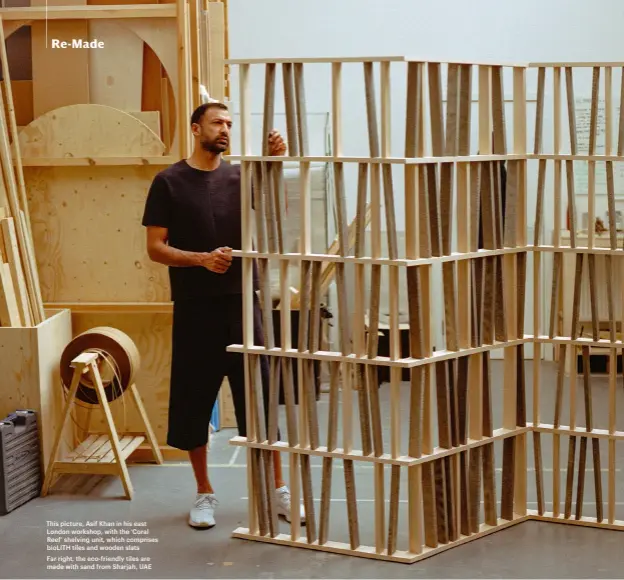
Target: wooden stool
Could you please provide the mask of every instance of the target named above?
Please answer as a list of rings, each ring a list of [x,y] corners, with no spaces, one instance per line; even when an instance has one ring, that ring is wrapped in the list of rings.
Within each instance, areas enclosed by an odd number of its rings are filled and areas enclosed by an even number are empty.
[[[135,385],[131,384],[128,389],[145,426],[145,432],[136,434],[124,434],[120,437],[117,432],[97,364],[99,353],[84,352],[73,359],[71,365],[75,369],[63,414],[63,419],[58,428],[41,495],[46,496],[54,478],[64,473],[112,474],[121,477],[127,499],[132,499],[133,490],[126,464],[126,459],[147,439],[154,454],[155,461],[159,464],[163,464],[163,458]],[[61,461],[56,459],[64,429],[71,412],[81,378],[85,373],[89,373],[105,417],[106,433],[92,433]]]

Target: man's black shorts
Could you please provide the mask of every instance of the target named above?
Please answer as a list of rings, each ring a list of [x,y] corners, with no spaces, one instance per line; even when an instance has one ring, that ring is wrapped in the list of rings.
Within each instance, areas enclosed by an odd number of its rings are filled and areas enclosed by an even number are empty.
[[[234,403],[239,435],[246,436],[246,415],[244,369],[244,355],[225,351],[230,344],[243,344],[242,295],[228,295],[208,298],[174,301],[172,341],[172,356],[167,445],[183,450],[190,450],[206,444],[208,440],[210,418],[224,377],[228,377]],[[264,345],[261,311],[258,300],[254,294],[254,341],[256,345]],[[269,369],[266,357],[260,357],[261,371],[265,405],[265,421],[268,411],[268,397]]]

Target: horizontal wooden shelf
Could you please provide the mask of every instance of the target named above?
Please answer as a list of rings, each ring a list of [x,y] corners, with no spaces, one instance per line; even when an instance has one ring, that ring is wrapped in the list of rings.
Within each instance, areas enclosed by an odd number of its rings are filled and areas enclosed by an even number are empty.
[[[543,433],[548,433],[569,436],[573,436],[593,438],[617,440],[624,440],[624,432],[618,431],[611,433],[607,430],[603,429],[592,429],[591,431],[587,431],[585,427],[579,427],[571,428],[568,426],[560,426],[555,428],[554,426],[542,423],[536,426],[531,423],[526,423],[533,431]]]
[[[224,63],[233,65],[252,64],[270,64],[293,63],[343,63],[384,62],[402,62],[406,59],[402,56],[363,56],[359,57],[329,57],[277,58],[226,59]]]
[[[342,554],[379,560],[392,561],[409,564],[419,561],[501,530],[531,519],[529,516],[514,514],[514,520],[497,519],[497,525],[480,524],[478,532],[468,536],[460,535],[458,540],[440,545],[434,548],[423,546],[422,551],[417,554],[405,551],[397,551],[389,556],[387,550],[379,552],[373,547],[362,545],[354,549],[347,543],[328,541],[323,544],[319,544],[318,540],[309,544],[304,536],[297,540],[293,540],[291,534],[278,534],[274,537],[250,533],[248,528],[238,528],[231,535],[236,538],[309,549],[332,553]]]
[[[620,520],[614,520],[611,522],[606,518],[599,522],[596,517],[582,517],[578,520],[574,517],[565,518],[564,515],[554,516],[552,512],[545,512],[541,517],[536,510],[528,510],[528,514],[530,519],[538,521],[543,521],[552,523],[571,524],[583,526],[604,528],[614,530],[624,530],[624,521]]]
[[[574,345],[583,346],[595,346],[610,349],[620,349],[624,348],[624,344],[621,340],[613,342],[607,339],[600,339],[595,342],[592,338],[580,337],[576,339],[572,339],[569,337],[563,337],[557,336],[553,338],[541,335],[532,339],[532,342],[547,344]]]
[[[434,164],[439,163],[472,163],[498,161],[522,161],[528,158],[526,154],[486,154],[482,155],[450,156],[439,156],[441,157],[430,156],[410,158],[405,158],[405,164],[408,165]]]
[[[444,350],[434,351],[431,357],[427,357],[422,359],[409,359],[408,368],[412,368],[422,366],[439,362],[472,355],[495,350],[501,350],[515,347],[532,342],[532,338],[526,336],[520,339],[513,339],[506,342],[495,342],[494,344],[468,348],[461,348],[456,351],[450,351]]]
[[[299,454],[337,459],[343,459],[408,467],[427,463],[445,457],[457,454],[472,448],[480,447],[492,442],[523,434],[530,431],[530,427],[520,427],[513,429],[498,429],[493,431],[493,436],[477,440],[468,439],[466,444],[450,448],[435,448],[431,454],[424,454],[420,457],[404,456],[393,457],[386,453],[379,456],[372,455],[364,455],[360,449],[346,453],[341,447],[330,451],[324,445],[314,449],[297,446],[290,446],[286,441],[277,441],[272,444],[268,442],[250,441],[245,437],[238,436],[229,440],[230,445]]]
[[[57,309],[68,309],[76,313],[169,313],[173,311],[173,306],[172,302],[49,302],[44,304],[44,308]]]
[[[416,555],[403,551],[397,551],[390,556],[385,553],[378,553],[374,547],[366,546],[360,546],[354,550],[348,543],[329,541],[319,545],[318,540],[312,543],[308,543],[304,536],[298,540],[293,540],[291,535],[287,534],[278,534],[274,537],[251,534],[248,528],[241,528],[234,529],[232,537],[240,539],[261,541],[274,544],[311,549],[326,552],[347,555],[364,557],[372,559],[388,561],[393,561],[401,563],[412,563],[416,560]]]
[[[264,355],[299,359],[341,362],[404,368],[409,368],[410,364],[413,359],[401,359],[393,360],[388,357],[376,357],[372,358],[364,357],[360,357],[354,354],[348,355],[343,355],[339,352],[327,351],[301,352],[296,349],[288,349],[274,348],[270,349],[260,346],[252,346],[246,347],[239,344],[234,344],[227,347],[228,352],[244,353],[258,355]]]
[[[60,461],[55,461],[52,468],[55,472],[64,473],[88,473],[117,474],[119,470],[109,436],[108,434],[92,433],[73,451],[69,453],[67,459]],[[145,440],[145,435],[125,434],[119,434],[120,455],[125,461]]]
[[[136,5],[119,5],[115,6],[107,5],[47,6],[18,7],[0,8],[0,16],[3,21],[18,20],[57,20],[102,18],[106,19],[125,18],[176,18],[177,8],[175,4],[138,4]]]
[[[526,249],[537,252],[576,253],[603,255],[619,255],[624,256],[624,249],[620,248],[614,250],[609,248],[597,247],[587,248],[589,247],[577,247],[573,248],[569,246],[531,246]],[[596,235],[596,239],[605,239],[604,237]]]
[[[442,156],[438,157],[430,156],[409,158],[393,156],[389,157],[367,157],[345,156],[283,156],[279,157],[249,154],[245,155],[239,154],[223,156],[226,160],[240,162],[244,161],[257,162],[261,161],[270,162],[301,162],[338,163],[358,163],[416,165],[446,163],[470,163],[494,161],[517,160],[527,160],[529,156],[520,154],[494,155]]]
[[[529,251],[525,245],[517,248],[507,248],[492,250],[479,250],[474,252],[460,253],[454,253],[445,256],[426,258],[408,259],[404,258],[398,259],[346,256],[331,254],[313,254],[291,253],[277,254],[265,252],[233,250],[231,254],[235,257],[244,258],[277,260],[292,261],[315,261],[357,264],[371,264],[386,266],[407,267],[425,265],[430,265],[441,262],[454,262],[500,255],[523,253]]]
[[[341,156],[269,156],[248,154],[248,155],[233,154],[222,157],[228,161],[234,161],[241,162],[245,161],[254,162],[258,162],[262,161],[266,162],[285,163],[289,162],[328,163],[359,163],[390,164],[405,164],[405,158],[401,157],[363,157]]]
[[[528,154],[526,158],[533,160],[550,160],[565,161],[569,160],[576,161],[594,161],[598,162],[613,161],[624,161],[624,156],[614,155],[591,155],[582,153],[572,154],[571,153],[547,154],[541,153],[543,154]]]
[[[624,161],[624,156],[615,155],[563,154],[533,154],[528,152],[523,154],[516,153],[504,154],[479,154],[460,156],[438,156],[406,157],[395,156],[383,157],[335,156],[312,155],[308,156],[269,156],[250,154],[245,155],[235,154],[224,156],[226,160],[238,162],[246,161],[255,162],[263,161],[268,162],[286,162],[301,163],[305,162],[336,163],[359,163],[413,165],[427,165],[443,163],[472,163],[504,161],[554,160],[559,161],[592,161],[597,162],[616,161]]]
[[[411,62],[427,64],[429,63],[436,64],[449,64],[468,65],[488,67],[504,67],[527,68],[527,63],[509,62],[485,61],[480,60],[476,61],[454,60],[448,60],[444,59],[440,60],[436,59],[424,59],[420,57],[409,57],[405,57],[405,62]]]
[[[576,67],[624,67],[624,62],[611,61],[593,62],[520,62],[471,61],[440,59],[425,59],[420,57],[400,56],[356,56],[352,57],[342,57],[276,58],[226,59],[226,64],[238,65],[242,64],[293,63],[324,63],[343,62],[347,63],[370,62],[411,62],[427,64],[454,64],[490,67],[535,68]]]
[[[298,359],[328,361],[401,368],[411,368],[433,364],[439,362],[489,351],[511,348],[524,344],[532,342],[532,338],[525,338],[512,340],[505,342],[496,342],[490,345],[483,345],[473,348],[460,349],[456,351],[448,351],[444,350],[436,351],[429,357],[418,359],[409,357],[405,358],[393,359],[379,356],[371,358],[354,354],[343,355],[339,352],[329,351],[306,351],[302,352],[296,349],[267,348],[260,346],[253,345],[246,347],[240,344],[234,344],[227,347],[227,351],[246,354],[275,356]]]
[[[247,64],[314,63],[343,63],[384,62],[394,62],[434,64],[452,64],[469,65],[491,67],[506,67],[527,68],[527,63],[505,63],[490,61],[472,61],[437,59],[424,59],[419,57],[401,56],[356,56],[352,57],[319,57],[289,58],[263,58],[241,59],[227,59],[225,64],[232,64],[236,65]]]
[[[602,62],[543,62],[529,63],[527,67],[533,68],[544,67],[544,68],[567,67],[624,67],[624,62],[610,61],[604,61]]]
[[[68,167],[72,166],[81,167],[106,166],[135,166],[139,165],[162,166],[168,166],[178,161],[180,158],[173,156],[156,156],[154,157],[77,157],[53,158],[23,158],[21,161],[23,167]]]

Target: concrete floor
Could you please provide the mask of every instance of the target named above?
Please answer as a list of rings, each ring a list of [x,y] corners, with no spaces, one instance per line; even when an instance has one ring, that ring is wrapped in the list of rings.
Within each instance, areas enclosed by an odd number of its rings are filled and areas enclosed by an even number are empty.
[[[624,553],[621,549],[622,535],[615,531],[533,522],[526,522],[411,565],[390,563],[232,539],[231,531],[246,524],[247,494],[244,450],[228,445],[227,440],[237,432],[225,429],[215,436],[210,459],[211,477],[220,502],[215,529],[196,531],[185,523],[194,494],[193,474],[189,463],[169,463],[164,466],[132,466],[130,472],[136,496],[130,503],[120,498],[124,493],[117,478],[85,476],[78,480],[78,495],[75,478],[59,480],[50,496],[36,499],[0,519],[0,578],[85,578],[89,576],[104,578],[409,578],[621,578],[624,567]],[[139,551],[99,552],[107,557],[124,556],[150,558],[151,568],[133,571],[111,570],[51,570],[46,557],[87,557],[98,552],[47,551],[47,524],[48,520],[61,522],[116,521],[146,522],[150,537],[158,542],[139,544]],[[372,466],[355,466],[361,541],[370,545],[373,541],[374,495]],[[334,474],[331,514],[332,540],[348,541],[343,473],[337,464]],[[596,427],[606,427],[608,385],[606,380],[594,378],[592,388]],[[554,366],[545,364],[542,376],[542,421],[551,424],[554,383]],[[585,483],[584,515],[595,515],[593,477],[590,450]],[[493,409],[501,409],[502,364],[497,360],[493,364]],[[617,470],[617,517],[624,520],[624,486],[621,481],[622,451],[618,444]],[[528,443],[528,509],[536,509],[532,444]],[[320,493],[321,459],[313,458],[313,484],[317,501]],[[567,438],[561,437],[562,495],[565,491]],[[607,447],[602,445],[603,497],[607,500]],[[543,437],[543,460],[545,467],[552,464],[552,445]],[[401,489],[400,528],[405,528],[406,493],[403,479]],[[624,421],[624,390],[620,379],[618,383],[618,417]],[[552,498],[552,471],[545,470],[544,477],[546,499]],[[527,409],[531,410],[531,362],[527,362]],[[583,417],[582,383],[579,379],[577,398],[579,418]],[[327,414],[327,400],[324,394],[318,408],[321,418]],[[407,539],[404,531],[398,537],[399,548],[404,549]],[[497,494],[500,494],[501,473],[497,470]],[[384,412],[388,413],[388,400],[384,395]],[[281,523],[282,531],[289,532],[288,524]],[[285,475],[288,479],[288,463],[284,461]],[[403,393],[407,403],[408,390],[406,384]],[[495,427],[500,426],[500,417],[497,413]],[[497,444],[497,456],[503,445]]]

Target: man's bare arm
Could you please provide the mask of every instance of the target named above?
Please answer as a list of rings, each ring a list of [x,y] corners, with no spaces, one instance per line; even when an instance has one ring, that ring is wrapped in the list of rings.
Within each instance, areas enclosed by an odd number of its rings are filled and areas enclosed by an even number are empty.
[[[152,261],[171,267],[204,267],[213,272],[222,273],[226,272],[232,260],[232,256],[228,251],[229,249],[220,248],[210,252],[193,252],[181,250],[168,245],[168,232],[167,228],[151,226],[147,228],[147,251],[149,256]]]

